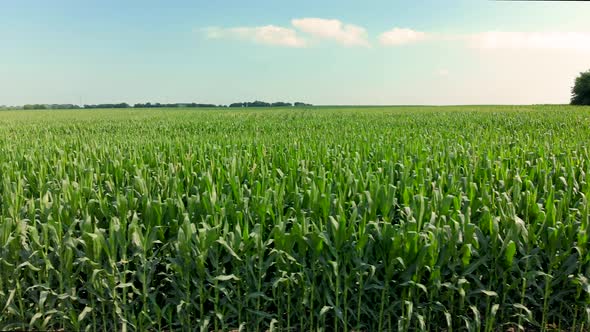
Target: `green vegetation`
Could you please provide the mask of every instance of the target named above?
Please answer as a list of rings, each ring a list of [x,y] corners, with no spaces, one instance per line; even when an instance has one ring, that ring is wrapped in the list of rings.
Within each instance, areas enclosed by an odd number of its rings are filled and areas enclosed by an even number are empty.
[[[105,104],[87,104],[82,106],[71,104],[28,104],[21,106],[6,106],[0,105],[0,109],[9,109],[40,110],[52,109],[56,110],[77,109],[115,109],[138,108],[204,108],[227,107],[248,107],[252,108],[265,107],[310,107],[314,105],[300,102],[291,103],[289,102],[275,102],[271,103],[260,101],[255,101],[253,102],[245,102],[233,103],[228,106],[211,104],[197,103],[192,102],[190,103],[136,103],[133,106],[127,103]]]
[[[502,331],[519,327],[542,331],[549,328],[584,331],[590,327],[590,201],[590,108],[563,106],[462,107],[230,109],[149,109],[50,111],[3,111],[0,123],[0,329],[128,330],[196,330],[365,331]]]
[[[574,105],[590,105],[590,70],[580,74],[576,79],[574,85],[572,89],[572,93],[571,104]]]

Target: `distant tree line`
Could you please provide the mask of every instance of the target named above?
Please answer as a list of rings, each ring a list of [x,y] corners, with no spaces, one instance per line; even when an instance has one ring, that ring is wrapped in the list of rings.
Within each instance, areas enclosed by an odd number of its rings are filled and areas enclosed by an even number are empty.
[[[231,107],[290,107],[313,106],[310,104],[308,104],[300,102],[291,103],[285,102],[277,102],[271,103],[260,101],[255,101],[253,102],[249,102],[233,103],[228,106]]]
[[[126,103],[120,103],[116,104],[104,104],[88,105],[84,105],[84,108],[87,109],[92,109],[111,108],[128,108],[132,107],[128,104]]]
[[[217,107],[224,107],[221,105],[210,104],[192,103],[172,103],[170,104],[166,103],[160,104],[162,103],[151,103],[149,102],[144,104],[138,103],[133,106],[135,108],[172,108],[176,107],[195,108],[199,108],[204,107],[208,108]]]
[[[300,102],[295,102],[294,105],[296,107],[309,107],[314,105],[306,103]]]
[[[41,109],[80,109],[81,107],[77,105],[71,104],[27,104],[22,107],[22,109],[28,110]]]
[[[29,104],[21,106],[2,106],[0,108],[32,110],[53,109],[108,109],[137,108],[203,108],[228,107],[225,105],[221,105],[198,103],[138,103],[131,105],[127,103],[103,104],[88,104],[81,106],[73,104]],[[276,102],[270,103],[262,101],[256,101],[252,102],[243,102],[230,104],[229,107],[303,107],[312,106],[314,105],[310,104],[299,102],[292,103],[286,102]]]

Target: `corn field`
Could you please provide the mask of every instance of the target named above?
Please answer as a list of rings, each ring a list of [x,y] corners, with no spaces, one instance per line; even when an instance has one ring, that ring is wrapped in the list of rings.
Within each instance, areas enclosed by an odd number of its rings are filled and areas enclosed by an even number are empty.
[[[588,331],[590,327],[590,108],[562,106],[493,106],[485,107],[410,107],[189,110],[185,109],[42,111],[0,111],[0,329],[107,331],[509,331]]]

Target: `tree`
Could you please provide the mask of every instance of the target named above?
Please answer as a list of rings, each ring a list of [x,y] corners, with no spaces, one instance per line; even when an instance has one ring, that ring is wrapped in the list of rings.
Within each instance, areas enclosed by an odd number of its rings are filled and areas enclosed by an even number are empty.
[[[314,106],[311,104],[309,104],[301,102],[295,102],[294,105],[296,107],[301,107],[310,106]]]
[[[245,103],[245,107],[270,107],[271,105],[270,103],[257,100],[253,102],[247,102]]]
[[[290,103],[286,102],[275,102],[270,105],[273,107],[289,107],[294,106]]]
[[[44,109],[48,109],[48,106],[44,104],[26,104],[28,105],[24,105],[23,108],[25,110],[35,110]]]
[[[571,104],[574,105],[590,105],[590,70],[582,73],[576,78],[574,86],[572,89],[572,93]]]

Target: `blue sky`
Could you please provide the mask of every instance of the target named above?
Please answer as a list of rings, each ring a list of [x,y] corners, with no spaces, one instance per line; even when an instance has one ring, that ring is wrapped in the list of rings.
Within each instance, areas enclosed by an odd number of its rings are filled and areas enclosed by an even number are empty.
[[[105,0],[100,1],[21,0],[0,2],[0,106],[30,103],[181,102],[189,101],[222,104],[256,99],[270,101],[302,101],[317,104],[516,104],[568,102],[572,83],[577,74],[590,68],[590,2],[518,2],[473,0],[441,1],[348,0],[302,1],[197,1]]]

